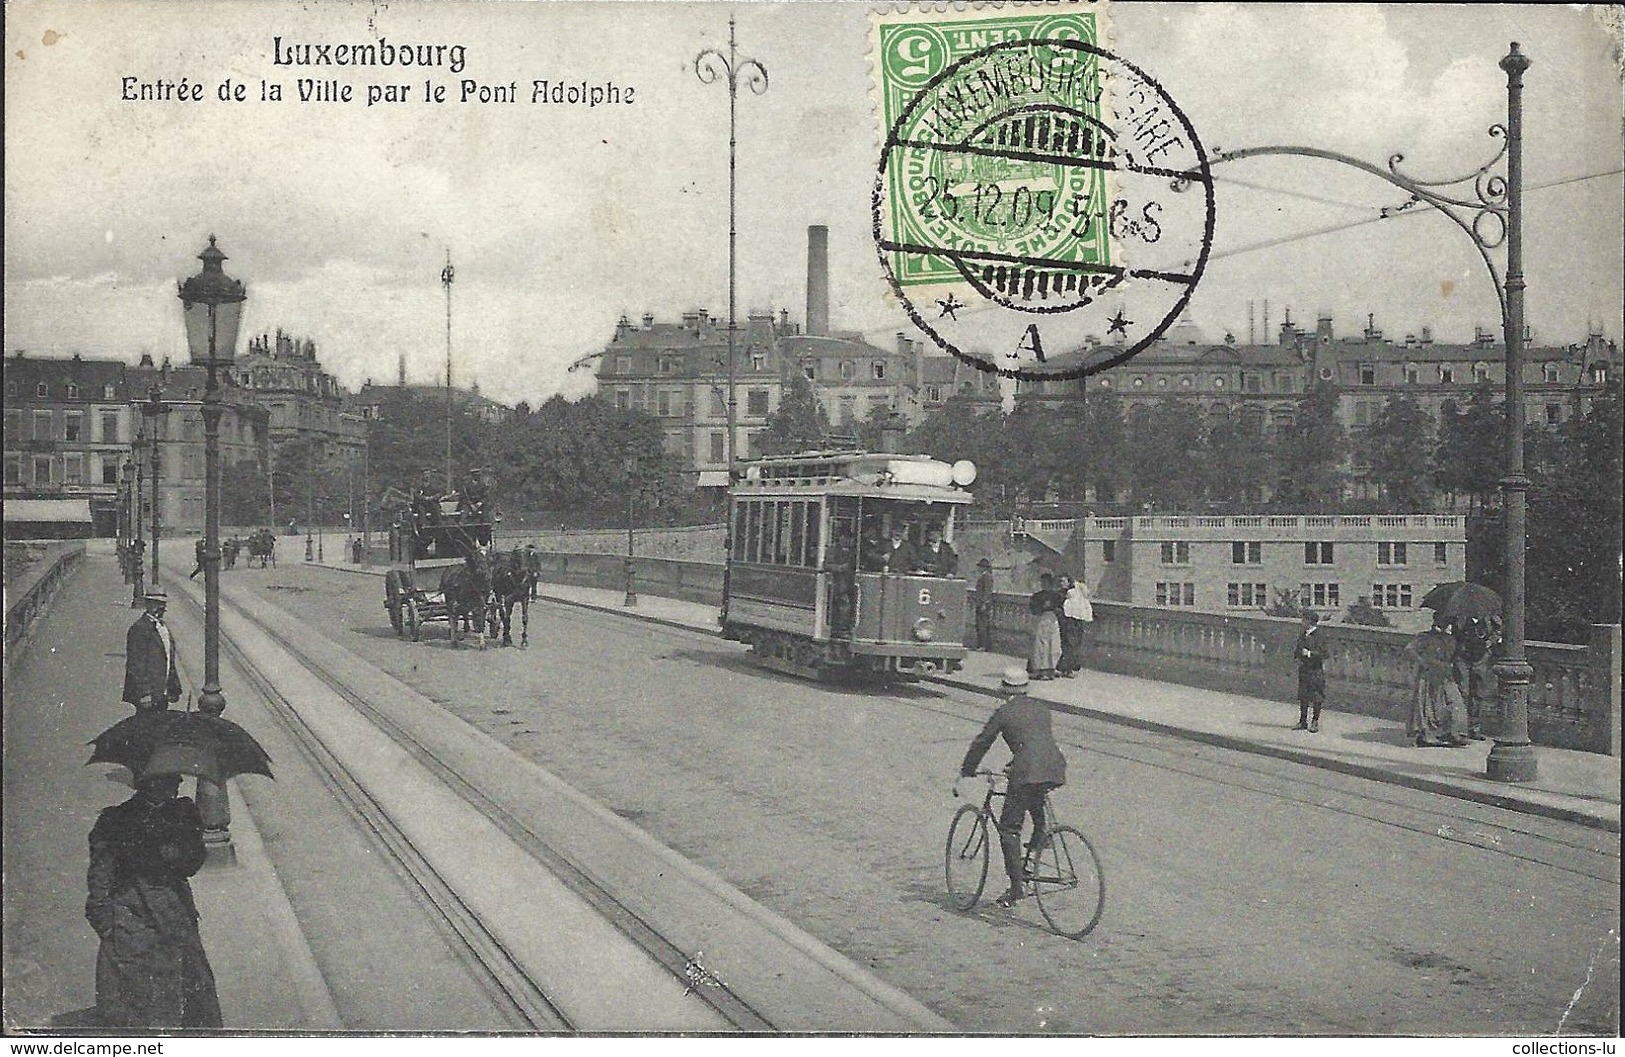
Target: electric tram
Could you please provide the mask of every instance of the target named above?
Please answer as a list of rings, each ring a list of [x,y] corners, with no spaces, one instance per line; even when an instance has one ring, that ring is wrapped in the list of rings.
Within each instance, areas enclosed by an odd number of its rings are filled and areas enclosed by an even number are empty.
[[[938,535],[951,557],[956,524],[971,499],[976,466],[964,460],[951,464],[925,456],[844,451],[804,453],[746,462],[742,476],[731,489],[728,551],[721,617],[723,637],[750,644],[755,658],[765,666],[814,678],[832,670],[853,669],[906,677],[959,669],[965,656],[966,580],[932,543]],[[892,554],[910,554],[911,561],[893,560]]]

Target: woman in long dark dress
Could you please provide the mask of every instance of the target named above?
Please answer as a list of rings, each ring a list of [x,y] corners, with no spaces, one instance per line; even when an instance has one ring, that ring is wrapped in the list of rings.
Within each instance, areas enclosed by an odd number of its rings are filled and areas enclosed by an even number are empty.
[[[1437,746],[1458,746],[1467,744],[1467,725],[1464,703],[1454,677],[1455,642],[1447,627],[1437,624],[1413,639],[1404,650],[1417,668],[1412,694],[1412,705],[1406,731],[1418,747]]]
[[[138,779],[136,794],[124,803],[104,809],[90,833],[86,917],[101,940],[96,963],[97,1018],[106,1027],[157,1028],[217,1028],[223,1026],[215,982],[198,930],[198,915],[188,880],[205,862],[201,817],[192,799],[177,796],[180,779],[174,775]]]

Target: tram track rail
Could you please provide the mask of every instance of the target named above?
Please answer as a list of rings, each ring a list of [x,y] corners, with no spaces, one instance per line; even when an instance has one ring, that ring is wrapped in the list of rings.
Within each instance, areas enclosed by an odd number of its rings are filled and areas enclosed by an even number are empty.
[[[1059,703],[1056,711],[1111,731],[1109,745],[1074,738],[1065,746],[1070,750],[1181,774],[1236,792],[1265,796],[1284,802],[1477,847],[1487,852],[1618,885],[1621,871],[1617,840],[1607,831],[1519,813],[1492,804],[1446,798],[1427,790],[1408,790],[1343,770],[1311,767],[1273,754],[1258,754],[1132,725]],[[927,702],[914,695],[882,691],[883,696],[899,706],[978,724],[984,720],[987,692],[965,687],[950,679],[928,676],[914,686],[928,686],[943,696]],[[722,642],[717,631],[657,624],[662,639],[692,636]],[[600,613],[606,623],[643,618],[550,599],[556,605]],[[1426,796],[1441,797],[1439,806],[1423,806]],[[764,668],[763,677],[795,678]],[[1282,776],[1285,768],[1297,768],[1290,781]],[[962,704],[963,708],[942,707],[946,700]]]
[[[246,598],[222,597],[223,621],[247,632],[247,648],[234,632],[222,635],[232,660],[352,813],[409,877],[514,1029],[523,1032],[670,1030],[707,1033],[827,1030],[944,1031],[949,1022],[605,810],[464,723],[444,724],[441,707],[275,606],[263,609]],[[572,965],[560,994],[558,957],[539,975],[526,963],[526,938],[508,942],[517,913],[532,932],[559,904],[541,904],[531,912],[529,889],[499,909],[495,926],[467,894],[466,870],[461,886],[392,816],[402,808],[383,803],[342,757],[353,748],[333,741],[332,722],[310,723],[302,713],[316,688],[360,724],[367,724],[479,817],[558,888],[569,893],[615,936],[616,961],[597,963],[604,972],[664,979],[652,1008],[677,1009],[676,1025],[650,1027],[651,1012],[619,1021],[620,1010],[638,1010],[650,995],[596,979],[593,958],[610,956],[575,936],[560,935],[583,952],[579,971]],[[565,814],[576,829],[604,834],[585,846],[577,832],[559,828]],[[624,968],[629,957],[651,967],[628,974]],[[498,761],[498,770],[481,767],[481,754]],[[403,707],[401,692],[417,703]]]
[[[500,997],[517,1030],[563,1032],[604,1028],[576,1023],[544,989],[395,822],[348,767],[311,729],[268,673],[231,639],[223,637],[235,662],[272,705],[273,710],[331,786],[388,851],[463,945],[464,951],[488,988]],[[237,617],[248,621],[336,694],[480,812],[676,979],[687,980],[702,973],[704,968],[603,886],[562,856],[512,812],[385,713],[292,638],[225,599]],[[775,1031],[771,1021],[714,978],[690,990],[738,1030],[756,1032]]]

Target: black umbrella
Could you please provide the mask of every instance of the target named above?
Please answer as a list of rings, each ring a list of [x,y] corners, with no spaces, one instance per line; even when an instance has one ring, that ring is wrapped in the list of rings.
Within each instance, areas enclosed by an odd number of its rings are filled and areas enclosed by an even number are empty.
[[[1497,593],[1484,585],[1465,581],[1459,581],[1437,585],[1419,603],[1421,608],[1433,609],[1442,618],[1450,622],[1460,623],[1472,619],[1498,619],[1502,612],[1502,601]]]
[[[243,727],[219,717],[192,711],[156,710],[136,713],[105,730],[92,741],[93,752],[86,764],[109,763],[127,767],[138,778],[164,774],[193,775],[221,782],[238,774],[254,773],[272,777],[270,758],[263,748]]]

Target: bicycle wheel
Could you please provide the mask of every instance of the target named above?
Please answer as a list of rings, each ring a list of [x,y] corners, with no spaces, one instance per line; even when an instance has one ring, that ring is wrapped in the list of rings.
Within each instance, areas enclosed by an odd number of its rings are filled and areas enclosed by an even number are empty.
[[[968,910],[975,906],[983,891],[988,873],[990,857],[988,818],[976,807],[966,804],[955,814],[948,836],[945,855],[947,888],[950,904],[957,910]]]
[[[1102,866],[1098,854],[1084,835],[1071,827],[1064,826],[1048,832],[1034,854],[1032,883],[1039,909],[1050,926],[1057,934],[1074,939],[1081,938],[1095,928],[1103,913],[1105,902],[1105,884]]]

